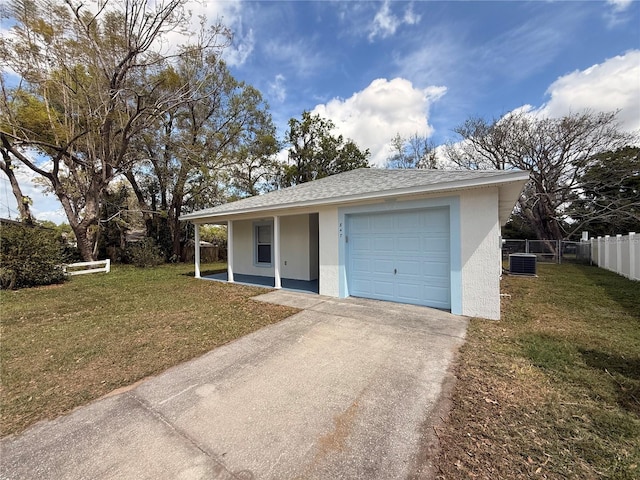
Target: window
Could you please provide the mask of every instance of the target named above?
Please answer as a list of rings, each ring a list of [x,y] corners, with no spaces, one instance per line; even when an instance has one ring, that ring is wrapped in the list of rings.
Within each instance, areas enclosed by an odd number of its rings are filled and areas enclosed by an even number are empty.
[[[256,224],[254,228],[255,248],[255,264],[263,266],[270,266],[272,262],[272,225],[263,223],[261,224]]]

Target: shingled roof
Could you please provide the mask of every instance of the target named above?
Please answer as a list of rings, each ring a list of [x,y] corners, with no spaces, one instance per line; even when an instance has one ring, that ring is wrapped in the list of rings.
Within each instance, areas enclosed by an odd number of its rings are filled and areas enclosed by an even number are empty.
[[[361,168],[317,180],[224,204],[214,207],[197,211],[181,216],[180,220],[193,220],[292,207],[342,203],[371,198],[454,190],[478,186],[495,185],[528,179],[528,173],[518,170],[512,171],[497,170],[467,171],[409,169],[393,170],[389,169]]]

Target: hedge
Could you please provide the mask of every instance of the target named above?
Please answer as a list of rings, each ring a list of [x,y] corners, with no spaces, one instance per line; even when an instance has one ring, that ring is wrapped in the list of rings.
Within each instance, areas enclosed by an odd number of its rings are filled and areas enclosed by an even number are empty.
[[[63,243],[58,233],[51,229],[35,226],[2,223],[0,227],[0,289],[12,289],[60,283],[66,279],[63,270]]]

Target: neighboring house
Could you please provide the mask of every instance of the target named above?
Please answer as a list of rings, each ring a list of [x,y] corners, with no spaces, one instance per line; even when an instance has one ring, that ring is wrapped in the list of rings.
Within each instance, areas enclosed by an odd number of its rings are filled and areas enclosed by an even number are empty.
[[[455,314],[499,319],[501,262],[500,227],[505,224],[529,176],[525,171],[463,171],[358,169],[307,183],[184,215],[181,219],[195,224],[196,246],[199,242],[199,224],[226,224],[228,228],[228,282],[241,274],[272,278],[272,286],[280,289],[283,279],[318,280],[318,294],[342,298],[354,296],[422,305],[448,310]],[[196,277],[200,277],[199,255],[196,250]]]

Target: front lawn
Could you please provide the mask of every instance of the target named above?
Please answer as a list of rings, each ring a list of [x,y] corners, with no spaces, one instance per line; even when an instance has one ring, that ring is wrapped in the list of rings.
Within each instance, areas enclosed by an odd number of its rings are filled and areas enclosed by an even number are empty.
[[[2,436],[20,431],[39,420],[58,416],[120,387],[129,385],[150,375],[158,374],[169,367],[198,356],[214,348],[295,313],[295,309],[252,301],[250,297],[263,293],[264,289],[193,279],[193,265],[168,265],[150,269],[142,269],[126,266],[115,266],[109,274],[93,274],[74,277],[63,285],[1,292],[0,403],[0,431]],[[203,265],[203,270],[225,268],[223,264]]]
[[[471,320],[466,343],[461,350],[451,413],[445,427],[436,429],[442,448],[437,464],[437,479],[530,479],[640,479],[640,284],[596,267],[572,265],[543,265],[539,266],[539,278],[504,276],[501,291],[510,295],[503,302],[503,321]]]

